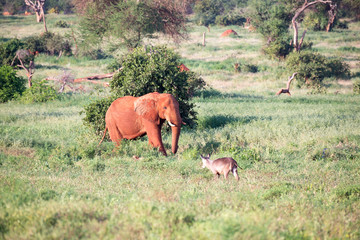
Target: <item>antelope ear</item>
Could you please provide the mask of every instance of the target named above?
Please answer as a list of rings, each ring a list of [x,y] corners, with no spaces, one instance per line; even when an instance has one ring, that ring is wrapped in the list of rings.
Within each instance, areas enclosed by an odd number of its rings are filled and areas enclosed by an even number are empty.
[[[160,119],[158,115],[156,106],[156,102],[154,99],[142,98],[141,97],[135,101],[134,104],[134,111],[140,116],[147,120],[157,124],[160,124]]]

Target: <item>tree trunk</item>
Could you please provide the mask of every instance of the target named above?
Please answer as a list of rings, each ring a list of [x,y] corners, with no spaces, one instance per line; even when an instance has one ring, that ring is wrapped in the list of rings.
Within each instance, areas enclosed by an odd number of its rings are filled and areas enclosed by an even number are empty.
[[[295,11],[294,17],[292,19],[292,24],[294,31],[293,43],[294,49],[295,51],[299,51],[301,46],[301,44],[299,44],[298,37],[298,25],[296,21],[296,20],[304,10],[313,5],[318,3],[322,3],[326,4],[327,3],[331,4],[332,2],[329,0],[316,0],[312,2],[308,2],[308,0],[305,0],[303,6]],[[305,36],[303,33],[303,37]]]
[[[46,31],[47,33],[47,27],[46,25],[45,14],[42,6],[41,9],[41,13],[44,24],[45,33]]]
[[[328,23],[326,28],[326,32],[332,31],[331,30],[332,28],[336,17],[337,11],[337,4],[330,4],[330,10],[328,12],[329,14],[329,18]]]
[[[43,19],[43,17],[39,11],[37,11],[35,12],[36,16],[36,19],[39,24]]]

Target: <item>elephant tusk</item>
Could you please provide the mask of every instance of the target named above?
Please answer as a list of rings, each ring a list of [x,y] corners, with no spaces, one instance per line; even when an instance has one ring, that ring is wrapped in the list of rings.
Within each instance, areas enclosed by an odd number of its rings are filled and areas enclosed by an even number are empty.
[[[168,124],[172,127],[175,127],[176,125],[172,123],[169,121],[168,120]]]

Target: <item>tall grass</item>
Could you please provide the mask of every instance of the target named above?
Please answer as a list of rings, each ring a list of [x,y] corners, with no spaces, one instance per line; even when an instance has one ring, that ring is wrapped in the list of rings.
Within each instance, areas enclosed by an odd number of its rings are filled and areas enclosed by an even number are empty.
[[[112,152],[112,143],[105,143],[97,148],[98,137],[94,136],[82,125],[80,111],[88,100],[86,96],[74,96],[70,99],[51,103],[24,106],[15,102],[1,105],[1,191],[1,228],[5,238],[136,238],[140,239],[179,238],[191,239],[196,238],[226,239],[249,238],[331,238],[358,238],[359,211],[358,176],[360,154],[359,109],[357,96],[315,96],[284,98],[236,94],[212,95],[203,95],[194,100],[198,107],[199,116],[198,127],[194,129],[184,128],[180,138],[178,154],[167,157],[162,156],[155,150],[149,147],[146,138],[136,141],[124,141],[116,153]],[[233,178],[215,181],[210,171],[201,168],[200,154],[211,153],[214,157],[233,156],[241,166],[239,183]],[[170,149],[171,137],[165,130],[164,135],[165,148]]]

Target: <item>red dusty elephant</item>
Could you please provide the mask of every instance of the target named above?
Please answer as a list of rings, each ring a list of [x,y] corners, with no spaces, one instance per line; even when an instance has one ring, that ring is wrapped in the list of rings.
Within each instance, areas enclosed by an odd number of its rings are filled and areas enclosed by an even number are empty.
[[[105,119],[106,125],[104,136],[105,136],[107,129],[109,132],[110,138],[118,147],[122,139],[134,139],[141,136],[148,135],[149,142],[152,146],[157,148],[166,156],[166,151],[163,145],[161,133],[161,125],[167,120],[172,130],[172,152],[175,154],[178,148],[178,141],[180,134],[181,126],[183,122],[179,112],[179,105],[176,99],[171,94],[154,92],[138,97],[126,96],[119,98],[113,102],[107,111]],[[103,141],[103,137],[99,144]]]

